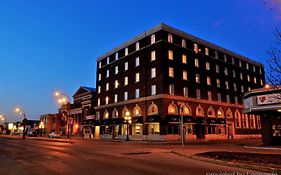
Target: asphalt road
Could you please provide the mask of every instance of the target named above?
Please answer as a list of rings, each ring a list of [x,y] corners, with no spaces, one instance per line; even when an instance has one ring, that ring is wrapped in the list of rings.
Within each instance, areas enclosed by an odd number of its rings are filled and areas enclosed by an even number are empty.
[[[89,174],[94,175],[122,175],[168,175],[173,174],[182,175],[203,175],[213,173],[233,173],[231,175],[247,175],[255,172],[254,171],[226,166],[195,160],[172,153],[171,150],[180,149],[180,145],[149,144],[130,142],[113,142],[86,140],[76,141],[72,144],[66,143],[27,139],[25,140],[15,139],[13,140],[0,138],[0,174],[6,175],[45,174],[50,174],[85,175]],[[190,150],[196,149],[197,145],[191,145]],[[209,146],[203,147],[198,146],[201,149]]]

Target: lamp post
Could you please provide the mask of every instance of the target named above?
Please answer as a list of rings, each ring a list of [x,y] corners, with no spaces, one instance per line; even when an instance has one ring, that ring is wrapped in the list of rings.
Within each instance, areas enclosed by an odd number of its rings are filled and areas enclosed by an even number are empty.
[[[125,119],[127,126],[127,130],[126,141],[129,141],[129,125],[132,121],[131,118],[130,113],[131,112],[127,111],[125,113]]]
[[[26,130],[25,132],[26,128],[26,127],[28,120],[26,118],[26,112],[23,110],[19,108],[17,108],[15,109],[16,113],[17,113],[21,115],[23,115],[24,119],[22,120],[23,128],[24,126],[23,131],[23,135],[22,139],[25,139]]]
[[[184,140],[183,125],[183,106],[180,104],[178,104],[178,110],[179,120],[180,128],[181,142],[183,148],[184,145]]]

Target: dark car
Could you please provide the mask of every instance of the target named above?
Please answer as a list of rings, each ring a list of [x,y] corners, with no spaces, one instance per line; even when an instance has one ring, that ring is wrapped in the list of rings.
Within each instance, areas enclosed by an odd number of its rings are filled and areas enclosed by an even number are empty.
[[[37,137],[38,135],[39,134],[35,131],[32,131],[28,133],[27,136],[32,137]]]

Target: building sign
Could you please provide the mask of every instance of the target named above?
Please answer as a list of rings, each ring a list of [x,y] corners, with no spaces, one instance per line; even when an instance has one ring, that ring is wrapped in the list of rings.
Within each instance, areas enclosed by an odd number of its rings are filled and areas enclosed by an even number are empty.
[[[258,105],[262,105],[271,104],[281,103],[281,95],[280,93],[277,93],[273,94],[261,95],[257,96],[257,101]]]
[[[95,119],[95,115],[87,115],[89,116],[85,116],[86,120]]]
[[[244,102],[244,106],[246,109],[252,107],[253,105],[253,101],[252,97],[245,99]]]

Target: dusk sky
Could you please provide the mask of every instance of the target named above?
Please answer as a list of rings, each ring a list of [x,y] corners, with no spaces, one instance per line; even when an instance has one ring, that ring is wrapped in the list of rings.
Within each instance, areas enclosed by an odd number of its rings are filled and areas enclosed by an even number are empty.
[[[56,102],[53,94],[55,90],[60,90],[71,96],[82,86],[95,87],[96,75],[96,58],[104,53],[162,22],[250,58],[266,64],[267,50],[275,43],[274,32],[275,28],[281,29],[281,0],[185,0],[181,1],[159,0],[144,0],[140,1],[124,0],[80,0],[28,0],[22,1],[10,0],[0,2],[0,113],[6,116],[9,121],[22,120],[22,117],[15,114],[14,109],[18,105],[25,110],[28,119],[39,119],[40,115],[48,113],[56,113],[59,106]]]

